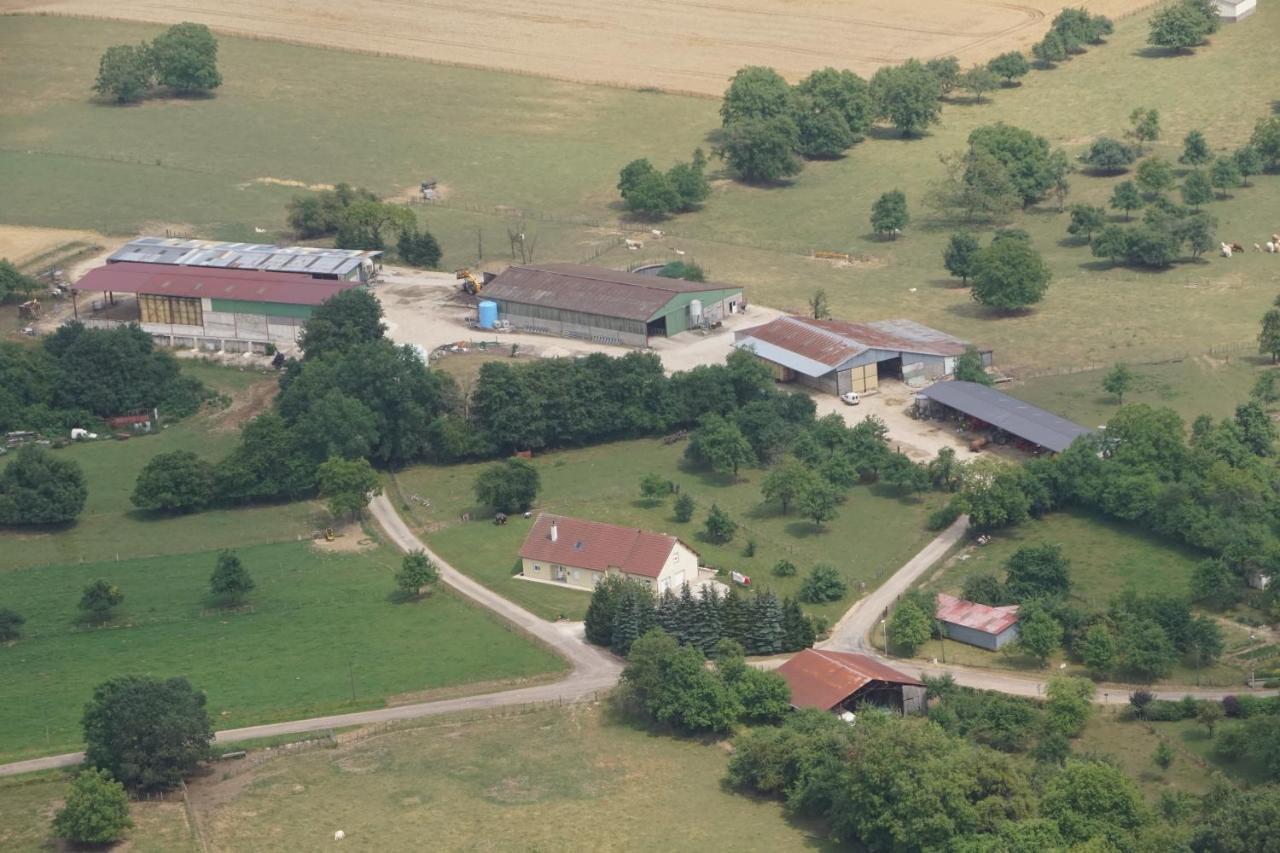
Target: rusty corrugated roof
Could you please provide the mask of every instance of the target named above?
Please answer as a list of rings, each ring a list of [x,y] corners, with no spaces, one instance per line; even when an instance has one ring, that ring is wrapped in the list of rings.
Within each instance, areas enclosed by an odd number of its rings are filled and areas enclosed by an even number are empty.
[[[133,262],[117,262],[91,270],[76,282],[75,287],[80,290],[236,300],[317,306],[338,293],[359,286],[355,281],[315,279],[294,274],[251,270],[185,267]]]
[[[641,321],[648,321],[677,294],[742,289],[736,286],[708,282],[704,283],[635,274],[605,268],[571,264],[543,264],[510,267],[490,281],[483,289],[483,298]]]
[[[944,593],[938,593],[936,599],[936,618],[940,621],[961,626],[987,634],[998,635],[1018,622],[1018,605],[993,607],[958,598]]]
[[[743,330],[736,335],[738,341],[748,341],[753,338],[782,348],[811,360],[836,368],[858,355],[871,349],[941,356],[955,356],[964,352],[966,343],[945,333],[906,319],[880,321],[869,323],[853,323],[788,315],[763,325]]]
[[[866,655],[815,649],[804,649],[776,670],[787,682],[791,689],[791,705],[798,708],[818,708],[826,711],[836,707],[852,694],[874,680],[910,686],[924,686],[922,682],[908,676]]]
[[[519,557],[577,568],[604,571],[616,569],[626,573],[657,579],[678,539],[668,535],[577,518],[539,514],[519,551]],[[556,526],[556,542],[551,541],[550,532],[553,522]]]

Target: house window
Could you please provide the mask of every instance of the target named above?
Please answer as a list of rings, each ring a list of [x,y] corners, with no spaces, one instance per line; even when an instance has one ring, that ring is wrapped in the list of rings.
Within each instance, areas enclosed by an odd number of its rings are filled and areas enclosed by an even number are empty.
[[[535,573],[540,572],[540,566],[535,564],[532,568]]]

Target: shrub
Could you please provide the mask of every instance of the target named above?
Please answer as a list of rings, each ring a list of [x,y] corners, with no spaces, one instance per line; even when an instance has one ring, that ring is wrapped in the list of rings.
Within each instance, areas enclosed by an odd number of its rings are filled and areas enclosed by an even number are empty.
[[[794,563],[784,559],[777,562],[773,567],[772,572],[775,576],[782,577],[788,577],[795,576],[799,570]]]
[[[957,501],[953,500],[929,515],[927,522],[927,528],[932,531],[940,531],[950,526],[962,514],[962,510]]]
[[[836,568],[830,565],[821,563],[816,565],[802,583],[798,595],[801,600],[810,603],[818,604],[840,600],[848,593],[847,584]]]
[[[133,825],[129,815],[129,801],[123,785],[112,778],[110,772],[90,768],[81,771],[72,782],[65,804],[54,818],[53,829],[58,836],[77,844],[94,845],[109,845],[119,840],[127,829]]]
[[[18,639],[21,635],[21,626],[27,621],[20,613],[8,608],[0,608],[0,643]]]

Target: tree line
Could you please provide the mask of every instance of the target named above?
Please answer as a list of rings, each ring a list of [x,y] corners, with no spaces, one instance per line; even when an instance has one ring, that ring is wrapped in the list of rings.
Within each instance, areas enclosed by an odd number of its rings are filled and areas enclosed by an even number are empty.
[[[95,92],[120,104],[137,102],[163,88],[181,96],[207,95],[222,84],[222,77],[217,65],[218,43],[206,25],[184,22],[171,27],[151,41],[133,45],[118,45],[107,48],[100,60],[99,71],[93,88]]]

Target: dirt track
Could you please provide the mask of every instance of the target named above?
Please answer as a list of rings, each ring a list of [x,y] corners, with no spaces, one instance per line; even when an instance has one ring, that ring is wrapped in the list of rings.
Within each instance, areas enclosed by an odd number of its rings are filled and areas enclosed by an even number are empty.
[[[952,53],[967,65],[1012,48],[1024,49],[1040,37],[1061,4],[1055,0],[1024,0],[1023,4],[989,0],[921,0],[908,4],[887,0],[472,0],[371,0],[358,4],[324,0],[309,0],[305,15],[294,0],[118,0],[0,0],[0,9],[92,16],[170,24],[197,20],[225,33],[401,55],[460,65],[504,69],[565,79],[720,95],[733,71],[746,64],[770,65],[793,81],[822,66],[849,68],[865,76],[882,66],[913,56],[923,59]],[[1112,16],[1149,4],[1151,0],[1093,0],[1079,4]]]

